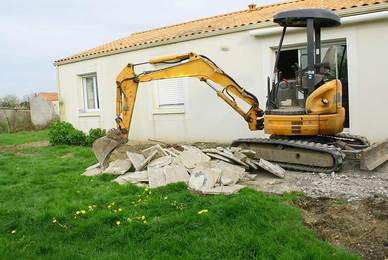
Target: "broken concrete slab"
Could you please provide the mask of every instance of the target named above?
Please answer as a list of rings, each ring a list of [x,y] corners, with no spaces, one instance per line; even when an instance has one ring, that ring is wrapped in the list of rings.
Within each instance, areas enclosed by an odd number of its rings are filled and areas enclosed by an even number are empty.
[[[186,168],[182,166],[178,165],[174,165],[172,166],[166,166],[162,169],[164,169],[165,178],[166,180],[166,184],[181,182],[187,183],[190,177],[190,176],[188,173]]]
[[[258,170],[258,166],[250,159],[247,157],[247,159],[246,157],[244,161],[251,167],[249,168],[252,168],[254,170]]]
[[[223,156],[218,154],[219,153],[211,153],[207,152],[206,154],[210,157],[212,158],[221,160],[229,163],[233,163],[233,161]]]
[[[138,171],[141,170],[141,167],[143,163],[145,160],[145,158],[143,154],[135,153],[131,152],[127,152],[127,156],[128,158],[131,162],[135,169],[136,170]]]
[[[178,155],[178,156],[174,158],[174,162],[178,164],[182,165],[189,169],[192,169],[204,162],[209,161],[210,161],[210,157],[208,156],[199,149],[194,147],[185,147],[185,150]]]
[[[220,186],[214,187],[210,189],[201,191],[201,193],[206,194],[219,194],[230,195],[236,193],[241,190],[241,189],[247,187],[243,185],[234,184],[236,185],[228,186]]]
[[[214,154],[217,154],[223,157],[216,158],[224,161],[227,161],[220,158],[225,158],[234,163],[236,163],[246,168],[247,170],[249,167],[249,165],[236,156],[230,151],[222,147],[217,147],[217,149],[204,149],[203,151],[207,153],[211,153],[213,155],[208,155],[214,158],[215,158]],[[245,158],[247,157],[245,155],[238,152],[235,153],[239,153],[240,157]]]
[[[141,170],[145,169],[148,164],[149,164],[151,160],[153,160],[156,155],[159,152],[155,150],[150,153],[150,154],[143,162],[139,167],[139,170]]]
[[[233,181],[232,179],[225,176],[221,176],[220,181],[220,183],[224,186],[233,185]]]
[[[138,171],[134,172],[130,172],[120,176],[118,178],[126,180],[129,182],[147,182],[149,181],[148,176],[148,171]]]
[[[176,157],[177,156],[182,152],[172,147],[170,147],[168,148],[163,149],[163,151],[172,156],[172,157]]]
[[[189,187],[195,190],[199,191],[206,190],[215,186],[219,182],[221,175],[221,169],[217,168],[206,168],[201,166],[194,169],[193,172],[190,177],[189,182]]]
[[[245,169],[242,167],[224,162],[222,161],[217,161],[219,162],[215,162],[215,167],[217,167],[221,169],[222,171],[222,176],[229,178],[233,180],[233,183],[231,184],[235,184],[243,177],[245,173]]]
[[[150,188],[155,188],[163,186],[167,185],[166,184],[166,179],[163,168],[148,168],[147,173],[148,171],[148,176],[149,184]]]
[[[143,150],[142,153],[145,157],[146,158],[150,156],[154,151],[158,151],[157,152],[154,157],[155,159],[158,158],[163,157],[167,155],[168,155],[164,150],[158,143],[157,145],[155,145]]]
[[[105,173],[115,175],[121,175],[128,171],[132,166],[132,164],[130,160],[128,159],[124,159],[126,160],[116,160],[110,163],[109,164],[108,168],[103,171]]]
[[[264,169],[278,177],[283,178],[285,177],[285,172],[286,172],[283,168],[276,164],[270,162],[263,159],[260,159],[258,163],[259,166]]]
[[[160,168],[170,164],[172,163],[172,159],[171,155],[167,155],[167,156],[160,157],[151,161],[148,165],[148,167],[156,167]]]
[[[100,166],[100,163],[97,163],[92,165],[88,167],[87,167],[85,171],[91,170],[97,168],[101,167]]]
[[[88,169],[83,173],[82,174],[83,176],[87,176],[91,177],[92,176],[96,176],[102,174],[103,170],[102,167],[91,167],[93,168],[87,167],[91,169],[88,170]]]

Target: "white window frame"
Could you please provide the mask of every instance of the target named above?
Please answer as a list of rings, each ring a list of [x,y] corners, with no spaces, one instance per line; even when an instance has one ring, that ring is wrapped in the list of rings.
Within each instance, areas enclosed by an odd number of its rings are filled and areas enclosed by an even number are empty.
[[[185,113],[185,109],[186,99],[185,91],[187,84],[187,78],[183,77],[181,78],[174,78],[177,79],[182,80],[183,102],[183,104],[180,104],[168,106],[161,106],[159,102],[159,95],[158,91],[159,91],[158,83],[164,81],[162,80],[155,80],[153,83],[153,114],[181,114]],[[155,66],[151,69],[155,70]]]
[[[83,111],[86,112],[96,112],[100,111],[99,96],[97,80],[97,74],[95,73],[92,74],[82,75],[82,79],[83,97],[83,102],[84,106]],[[93,78],[94,98],[94,102],[95,108],[93,109],[89,109],[87,103],[87,98],[86,83],[86,79],[91,77]]]

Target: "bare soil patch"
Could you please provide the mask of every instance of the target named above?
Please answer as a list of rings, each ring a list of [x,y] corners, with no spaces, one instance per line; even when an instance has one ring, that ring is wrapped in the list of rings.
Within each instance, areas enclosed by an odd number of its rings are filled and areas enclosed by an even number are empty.
[[[388,259],[388,197],[375,196],[364,200],[350,202],[343,200],[328,198],[323,198],[301,197],[292,203],[302,209],[305,225],[317,231],[322,238],[338,246],[347,248],[352,251],[362,256],[366,259]]]
[[[22,144],[10,145],[4,145],[0,146],[0,151],[11,151],[11,152],[15,151],[20,148],[30,148],[41,147],[45,147],[49,146],[49,141],[45,140],[41,141],[39,141]]]

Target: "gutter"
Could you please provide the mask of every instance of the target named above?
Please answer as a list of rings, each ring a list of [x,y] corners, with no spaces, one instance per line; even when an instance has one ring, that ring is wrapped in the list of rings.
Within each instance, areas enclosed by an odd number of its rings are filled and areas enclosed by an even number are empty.
[[[357,15],[353,16],[341,17],[341,25],[345,25],[352,24],[367,22],[388,19],[388,11],[382,11],[380,12],[372,13]],[[249,34],[254,37],[267,36],[281,33],[283,28],[281,27],[269,27],[271,28],[258,29],[249,31]],[[287,32],[295,32],[305,30],[305,28],[295,27],[289,27],[291,28],[287,28]]]
[[[236,26],[231,28],[214,30],[209,32],[201,32],[189,36],[173,38],[168,40],[160,40],[160,41],[147,44],[141,44],[136,46],[110,51],[90,55],[90,56],[79,57],[72,59],[60,61],[55,61],[53,65],[58,67],[58,66],[97,58],[144,49],[192,40],[216,36],[238,32],[247,31],[253,36],[267,35],[279,33],[281,31],[281,27],[277,28],[273,28],[276,24],[271,21],[242,26]],[[373,15],[377,15],[380,13],[387,13],[384,11],[388,11],[388,3],[381,3],[383,4],[378,4],[345,9],[336,11],[337,14],[343,18],[341,20],[343,23],[344,19],[349,19],[350,23],[354,23],[359,22],[356,17],[361,16],[366,16],[368,21],[374,17]],[[258,32],[260,31],[267,32],[267,34],[262,34]],[[291,29],[299,30],[297,28],[288,28],[292,31]],[[352,21],[352,17],[357,20]]]

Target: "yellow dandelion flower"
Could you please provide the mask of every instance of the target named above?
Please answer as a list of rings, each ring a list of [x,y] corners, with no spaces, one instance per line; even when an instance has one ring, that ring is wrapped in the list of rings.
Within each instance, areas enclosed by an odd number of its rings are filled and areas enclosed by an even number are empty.
[[[52,223],[56,223],[57,222],[56,218],[53,218],[52,221]]]
[[[116,225],[120,225],[121,223],[121,221],[116,221]]]
[[[201,214],[208,213],[208,210],[207,209],[203,209],[203,210],[198,211],[198,214]]]
[[[121,212],[122,210],[122,208],[118,208],[118,211]]]
[[[94,208],[96,208],[96,205],[94,204],[91,206]]]
[[[145,220],[145,216],[143,216],[145,215],[141,216],[141,220]]]
[[[110,208],[113,206],[109,205],[106,207]]]
[[[145,224],[147,224],[147,221],[145,220],[142,222]]]
[[[82,215],[83,214],[86,214],[86,211],[85,210],[81,210]]]
[[[11,234],[15,234],[16,232],[16,230],[12,230],[11,233]]]
[[[145,187],[144,191],[147,191],[145,192],[149,191],[149,188],[148,187]]]
[[[165,195],[164,200],[167,200],[169,198],[166,196]]]

